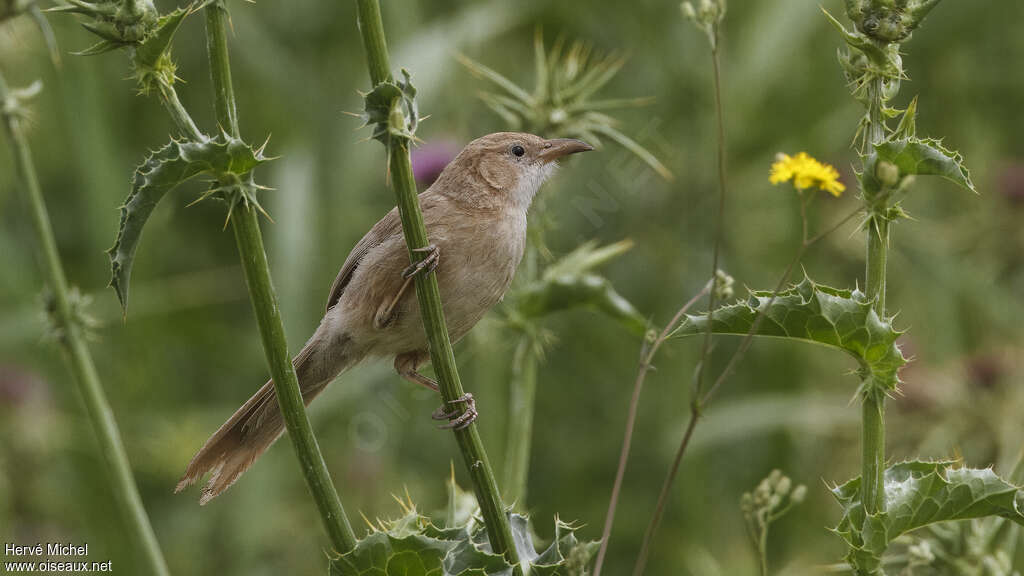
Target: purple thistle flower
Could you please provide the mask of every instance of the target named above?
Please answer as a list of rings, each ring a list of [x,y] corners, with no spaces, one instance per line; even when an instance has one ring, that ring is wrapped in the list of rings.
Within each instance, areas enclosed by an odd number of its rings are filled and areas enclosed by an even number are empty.
[[[421,186],[426,187],[433,183],[452,159],[458,154],[460,147],[451,139],[440,139],[428,142],[421,146],[413,149],[411,153],[411,161],[415,179]]]

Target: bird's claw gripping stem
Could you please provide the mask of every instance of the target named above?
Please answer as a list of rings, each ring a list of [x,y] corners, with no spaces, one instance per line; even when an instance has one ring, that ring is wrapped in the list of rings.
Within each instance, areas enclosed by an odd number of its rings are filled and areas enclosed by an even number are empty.
[[[449,422],[440,426],[443,429],[453,429],[460,430],[466,428],[477,419],[478,414],[474,397],[470,392],[445,404],[456,404],[463,403],[467,406],[464,411],[460,413],[458,409],[447,409],[447,405],[443,405],[433,412],[432,418],[436,420],[449,420]]]
[[[429,273],[435,270],[439,264],[440,252],[439,248],[434,244],[430,244],[424,247],[412,249],[412,252],[422,253],[426,254],[422,259],[411,264],[403,270],[402,275],[403,279],[408,279],[420,273]]]

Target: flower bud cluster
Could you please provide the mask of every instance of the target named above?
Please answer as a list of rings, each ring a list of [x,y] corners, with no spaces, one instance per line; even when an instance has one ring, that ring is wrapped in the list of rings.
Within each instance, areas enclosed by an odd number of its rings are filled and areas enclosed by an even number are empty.
[[[714,282],[715,299],[721,301],[731,300],[734,295],[734,278],[723,270],[716,270]]]
[[[690,1],[683,2],[680,6],[683,16],[690,21],[698,28],[706,33],[713,49],[717,47],[718,28],[726,13],[726,0],[700,0],[697,7]]]
[[[807,494],[807,487],[801,484],[794,486],[793,482],[779,470],[775,468],[768,477],[764,478],[752,492],[744,493],[741,499],[741,508],[747,521],[755,526],[759,525],[763,527],[786,513],[793,506],[803,502]]]

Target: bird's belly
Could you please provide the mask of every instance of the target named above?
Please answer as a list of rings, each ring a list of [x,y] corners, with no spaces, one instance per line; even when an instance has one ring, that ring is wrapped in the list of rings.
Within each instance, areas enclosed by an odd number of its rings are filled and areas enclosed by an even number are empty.
[[[523,253],[522,244],[490,247],[486,250],[465,250],[460,246],[448,246],[443,242],[438,242],[441,252],[436,274],[449,336],[453,342],[460,339],[496,304],[502,299],[512,280]],[[394,354],[415,350],[427,349],[427,340],[420,316],[418,298],[410,291],[409,297],[405,299],[399,309],[393,324],[383,329],[380,335],[387,342],[381,347]]]

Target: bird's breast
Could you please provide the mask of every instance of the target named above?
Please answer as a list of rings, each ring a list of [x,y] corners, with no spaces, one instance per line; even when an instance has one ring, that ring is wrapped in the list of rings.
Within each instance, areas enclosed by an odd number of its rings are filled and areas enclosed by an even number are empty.
[[[459,218],[434,240],[441,250],[440,263],[437,270],[439,286],[450,332],[457,339],[466,333],[492,307],[501,300],[511,283],[524,252],[526,232],[526,214],[514,213],[496,216],[489,214],[473,218]]]

